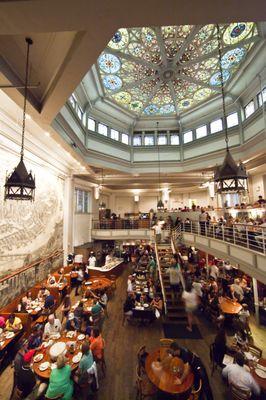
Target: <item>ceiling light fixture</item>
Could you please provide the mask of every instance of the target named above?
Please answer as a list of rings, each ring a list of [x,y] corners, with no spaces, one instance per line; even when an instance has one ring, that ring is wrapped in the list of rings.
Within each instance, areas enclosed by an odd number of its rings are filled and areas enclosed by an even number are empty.
[[[6,177],[5,187],[4,200],[26,200],[33,201],[35,196],[35,179],[33,176],[31,171],[28,173],[24,163],[24,143],[25,133],[26,109],[27,102],[28,82],[29,58],[29,49],[33,42],[30,38],[26,38],[27,47],[26,66],[25,82],[24,95],[23,118],[22,125],[22,139],[20,156],[20,162],[11,174]]]
[[[225,105],[224,77],[224,73],[222,65],[222,41],[221,37],[220,28],[217,23],[217,36],[219,60],[219,65],[221,84],[223,115],[225,131],[226,153],[224,160],[222,165],[217,167],[214,174],[215,192],[219,194],[238,193],[242,193],[247,191],[247,179],[248,179],[245,167],[241,162],[237,165],[232,156],[229,150],[229,143]]]
[[[159,211],[163,211],[164,209],[164,204],[161,197],[161,193],[160,189],[161,183],[160,163],[160,149],[158,141],[157,142],[158,160],[158,188],[159,196],[157,204],[157,210]],[[156,125],[157,135],[158,137],[158,127],[159,123],[157,121]]]

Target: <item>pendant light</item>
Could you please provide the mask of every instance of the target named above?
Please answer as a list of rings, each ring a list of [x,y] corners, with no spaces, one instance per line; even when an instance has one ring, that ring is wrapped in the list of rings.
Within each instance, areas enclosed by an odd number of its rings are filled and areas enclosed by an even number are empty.
[[[228,142],[229,141],[228,136],[227,122],[225,108],[224,76],[222,64],[222,44],[220,28],[217,23],[217,39],[218,45],[219,65],[221,81],[222,102],[223,110],[223,114],[226,148],[226,154],[222,165],[217,167],[214,173],[215,192],[219,194],[238,193],[242,193],[247,191],[247,179],[248,179],[245,167],[242,163],[236,164],[230,152]]]
[[[99,210],[102,211],[106,209],[106,205],[101,199],[101,193],[100,195]],[[101,184],[101,191],[103,187],[103,179],[104,181],[103,174],[103,169],[102,169]]]
[[[32,174],[30,170],[29,174],[24,163],[24,142],[25,132],[26,110],[27,101],[28,81],[29,59],[29,49],[33,42],[30,38],[26,38],[27,47],[26,68],[25,80],[24,99],[23,113],[22,130],[22,140],[20,156],[20,162],[11,174],[6,177],[5,187],[4,200],[26,200],[33,201],[35,194],[35,179]]]
[[[157,211],[159,211],[159,212],[164,210],[164,204],[161,197],[160,184],[161,177],[160,172],[160,150],[158,140],[158,127],[159,123],[158,122],[156,123],[157,127],[157,141],[158,159],[158,186],[159,198],[157,204]]]

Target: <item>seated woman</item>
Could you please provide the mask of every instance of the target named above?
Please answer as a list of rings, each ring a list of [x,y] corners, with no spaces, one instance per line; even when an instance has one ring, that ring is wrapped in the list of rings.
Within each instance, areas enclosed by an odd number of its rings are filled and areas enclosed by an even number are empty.
[[[81,347],[82,357],[79,364],[79,367],[75,375],[74,380],[77,383],[81,385],[81,384],[85,383],[85,379],[88,379],[86,374],[87,372],[92,366],[94,362],[92,353],[90,349],[90,345],[89,342],[84,342]]]
[[[14,315],[16,314],[13,313],[11,314],[10,314],[6,322],[5,330],[15,332],[17,332],[23,329],[23,327],[22,322],[20,318]]]
[[[152,300],[151,305],[153,307],[159,311],[160,313],[161,314],[163,310],[163,302],[159,294],[156,294],[155,298]]]
[[[98,328],[94,327],[92,331],[92,335],[89,337],[90,347],[91,350],[94,358],[96,362],[101,359],[102,359],[103,355],[104,345],[104,341],[102,337]]]
[[[66,326],[66,330],[69,331],[75,331],[80,329],[80,326],[79,321],[77,317],[75,317],[74,313],[70,312],[69,313],[67,317]]]
[[[71,369],[70,365],[66,365],[66,361],[64,355],[59,355],[57,359],[56,365],[57,367],[51,371],[48,388],[46,395],[47,399],[52,399],[58,396],[63,394],[62,400],[71,400],[73,392],[73,382],[71,379]]]
[[[37,325],[39,324],[36,325],[32,327],[32,332],[29,337],[28,340],[28,349],[37,349],[40,345],[41,347],[42,339],[42,334],[41,325]]]
[[[56,284],[56,280],[54,276],[50,274],[49,273],[47,280],[47,285],[50,286],[54,286]]]
[[[63,322],[64,318],[67,317],[68,314],[71,308],[71,302],[70,295],[67,294],[64,298],[62,308],[62,318],[61,322]]]

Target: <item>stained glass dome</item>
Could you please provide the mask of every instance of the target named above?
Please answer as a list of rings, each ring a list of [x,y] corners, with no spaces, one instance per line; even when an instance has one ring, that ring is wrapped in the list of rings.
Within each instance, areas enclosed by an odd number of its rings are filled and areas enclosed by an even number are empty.
[[[141,28],[119,29],[110,40],[107,46],[98,59],[96,67],[97,72],[105,98],[128,111],[138,117],[163,116],[172,116],[177,115],[195,106],[221,92],[221,76],[218,63],[217,33],[215,25],[186,25],[180,26],[146,27]],[[241,22],[221,25],[222,42],[222,59],[223,79],[226,87],[258,38],[257,25],[252,22]]]

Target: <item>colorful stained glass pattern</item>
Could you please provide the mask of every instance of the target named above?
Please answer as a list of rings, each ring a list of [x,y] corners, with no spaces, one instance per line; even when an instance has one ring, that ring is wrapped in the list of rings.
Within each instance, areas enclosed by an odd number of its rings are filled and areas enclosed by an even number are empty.
[[[120,69],[121,65],[120,59],[114,55],[106,53],[104,53],[99,57],[98,62],[99,66],[102,71],[106,73],[111,74],[117,73]]]
[[[154,27],[124,28],[117,30],[105,49],[98,59],[96,70],[101,82],[105,98],[138,117],[165,116],[175,116],[201,103],[215,95],[221,93],[221,77],[218,60],[217,26],[213,24],[202,26],[195,26],[191,25]],[[252,22],[238,22],[219,25],[222,39],[222,61],[223,79],[226,86],[258,39],[257,25]]]

